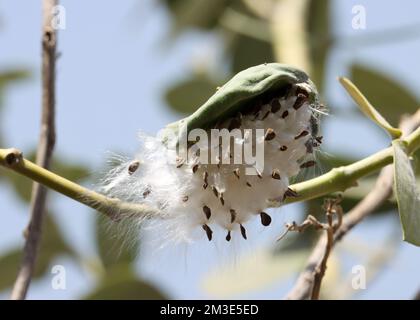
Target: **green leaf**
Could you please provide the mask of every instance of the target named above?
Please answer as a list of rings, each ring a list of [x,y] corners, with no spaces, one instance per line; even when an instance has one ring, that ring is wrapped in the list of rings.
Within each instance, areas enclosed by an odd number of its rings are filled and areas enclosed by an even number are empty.
[[[30,72],[24,69],[15,69],[17,70],[12,70],[4,71],[0,72],[0,90],[1,90],[7,85],[13,82],[14,82],[26,79],[30,76]]]
[[[406,87],[399,83],[390,76],[364,66],[358,65],[353,65],[351,68],[351,78],[359,87],[363,89],[364,94],[368,97],[371,102],[377,109],[392,125],[397,126],[400,120],[401,115],[405,113],[411,114],[417,111],[419,104],[418,98]]]
[[[339,80],[342,85],[360,108],[360,109],[365,115],[382,128],[390,134],[392,138],[399,138],[402,133],[399,129],[392,127],[388,122],[370,103],[367,99],[353,83],[348,79],[340,76]]]
[[[230,46],[232,58],[232,70],[234,74],[235,74],[245,69],[261,64],[270,62],[275,60],[272,45],[268,42],[253,38],[243,35],[236,34],[232,40],[231,46]]]
[[[416,180],[413,169],[411,165],[410,160],[405,150],[405,146],[403,142],[397,140],[393,141],[395,180],[395,190],[403,233],[403,240],[420,247],[420,193],[416,184]]]
[[[293,250],[274,255],[269,249],[263,249],[253,252],[240,258],[234,265],[230,264],[219,266],[204,277],[202,284],[203,289],[209,294],[221,299],[229,299],[237,295],[252,292],[263,289],[288,278],[294,273],[297,272],[307,258],[309,248],[301,250]]]
[[[211,80],[207,75],[202,74],[198,74],[182,82],[176,84],[166,92],[165,97],[167,103],[172,109],[183,114],[191,114],[208,99],[208,97],[215,93],[218,85],[215,81]]]
[[[126,300],[150,300],[167,299],[160,291],[150,284],[143,280],[136,278],[129,265],[119,265],[111,269],[110,273],[103,277],[97,287],[83,299],[96,300],[115,300],[119,299]]]
[[[37,279],[46,274],[49,270],[52,260],[59,255],[65,254],[74,255],[74,251],[70,248],[62,237],[58,227],[49,213],[45,218],[40,248],[38,252],[35,269],[33,275],[33,279]],[[0,292],[12,286],[16,278],[22,259],[22,248],[16,248],[9,251],[0,257]]]
[[[121,221],[117,223],[111,221],[106,217],[101,214],[97,214],[96,223],[96,238],[98,250],[103,265],[107,271],[112,267],[118,264],[129,264],[134,262],[138,254],[139,245],[138,234],[135,234],[138,230],[136,229],[131,232],[132,228],[129,227],[130,222]]]

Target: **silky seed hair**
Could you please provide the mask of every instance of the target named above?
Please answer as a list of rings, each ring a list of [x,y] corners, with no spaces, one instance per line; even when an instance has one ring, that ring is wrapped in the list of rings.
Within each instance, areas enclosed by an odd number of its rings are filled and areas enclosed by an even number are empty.
[[[279,205],[288,197],[297,197],[296,192],[289,188],[290,179],[300,172],[315,165],[314,151],[318,149],[322,141],[319,131],[320,115],[318,101],[310,103],[308,89],[303,85],[297,84],[288,86],[279,93],[271,93],[267,96],[255,99],[239,113],[215,124],[214,128],[241,131],[243,139],[231,139],[229,152],[219,155],[215,164],[200,163],[200,152],[193,148],[194,143],[189,144],[188,153],[188,161],[180,157],[175,150],[169,149],[159,138],[141,135],[142,148],[135,158],[125,162],[110,171],[103,181],[100,191],[109,196],[136,203],[142,203],[161,210],[162,214],[157,218],[148,216],[146,228],[159,228],[163,238],[171,241],[192,241],[197,235],[197,230],[210,241],[217,235],[213,230],[226,229],[222,236],[228,241],[238,235],[243,239],[247,239],[246,223],[257,216],[263,226],[270,226],[271,218],[265,210],[274,204]],[[262,140],[252,141],[254,151],[257,144],[264,144],[264,170],[254,175],[245,175],[246,165],[233,163],[235,146],[241,147],[251,138],[246,135],[245,129],[263,129],[265,133]],[[220,143],[214,146],[209,144],[206,151],[210,154],[221,149]]]

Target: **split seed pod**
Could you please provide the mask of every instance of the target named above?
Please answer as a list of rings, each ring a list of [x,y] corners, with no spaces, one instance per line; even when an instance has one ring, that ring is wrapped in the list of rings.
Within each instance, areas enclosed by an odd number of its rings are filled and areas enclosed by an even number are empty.
[[[157,138],[145,137],[144,147],[135,160],[142,160],[142,164],[135,176],[127,174],[127,169],[113,171],[103,189],[106,193],[126,201],[145,203],[160,209],[163,214],[157,219],[150,217],[149,222],[166,223],[165,231],[170,238],[190,239],[196,230],[204,230],[209,240],[213,238],[210,225],[219,225],[228,231],[228,242],[236,233],[247,239],[244,224],[252,218],[260,214],[263,226],[269,226],[269,215],[260,213],[270,206],[279,206],[285,197],[290,196],[289,179],[298,174],[300,170],[313,164],[312,152],[320,145],[319,130],[319,107],[318,94],[315,86],[304,72],[286,65],[272,63],[255,66],[240,72],[220,88],[199,108],[191,115],[167,126]],[[251,154],[262,156],[259,163],[245,160],[246,146],[252,150]],[[145,191],[146,185],[150,191],[147,198],[137,196]],[[218,129],[218,140],[212,141],[214,129]],[[259,139],[258,128],[263,133]],[[242,150],[238,158],[236,151]],[[181,166],[178,159],[184,159]],[[232,220],[232,209],[235,214]],[[240,163],[233,163],[238,159]]]

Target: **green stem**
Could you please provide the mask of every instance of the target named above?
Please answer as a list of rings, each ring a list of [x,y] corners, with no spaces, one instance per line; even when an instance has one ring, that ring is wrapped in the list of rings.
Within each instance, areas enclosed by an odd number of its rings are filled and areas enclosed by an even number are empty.
[[[290,186],[299,196],[294,198],[287,198],[285,202],[288,203],[302,201],[320,197],[339,191],[343,191],[349,188],[357,185],[357,180],[380,169],[385,166],[393,162],[393,152],[392,147],[389,147],[361,160],[349,165],[335,168],[325,174],[313,179]],[[407,149],[410,154],[420,148],[420,128],[418,128],[403,140],[407,145]]]
[[[0,164],[41,184],[47,187],[71,198],[79,202],[103,213],[112,218],[118,219],[121,215],[141,215],[139,216],[155,215],[160,212],[157,210],[141,204],[135,204],[124,202],[118,199],[110,198],[91,190],[81,186],[50,171],[45,169],[22,157],[22,153],[16,149],[0,149]]]
[[[40,167],[28,160],[23,158],[21,153],[15,149],[0,149],[0,164],[6,168],[10,169],[73,199],[79,202],[103,213],[112,218],[117,218],[121,215],[133,215],[145,217],[149,215],[158,215],[161,213],[156,209],[152,208],[142,204],[127,203],[115,198],[109,198],[103,195],[83,187],[52,172]],[[393,157],[392,146],[361,160],[349,165],[335,168],[325,174],[313,179],[290,186],[299,196],[295,198],[287,198],[285,202],[288,203],[302,201],[320,197],[339,191],[343,191],[357,184],[358,179],[372,173],[393,162]],[[420,128],[418,128],[403,140],[407,147],[408,152],[412,153],[420,148]]]

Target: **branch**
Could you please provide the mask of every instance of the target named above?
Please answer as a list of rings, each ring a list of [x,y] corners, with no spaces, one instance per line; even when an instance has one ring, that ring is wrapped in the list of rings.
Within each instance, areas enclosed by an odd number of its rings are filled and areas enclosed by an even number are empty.
[[[15,149],[0,149],[0,165],[12,170],[48,187],[81,203],[101,212],[114,219],[119,219],[122,215],[131,216],[138,216],[143,217],[151,215],[156,216],[162,216],[160,211],[145,205],[134,203],[128,203],[114,198],[110,198],[81,186],[38,166],[30,161],[23,158],[21,152]],[[333,169],[329,172],[316,178],[289,186],[291,189],[298,193],[298,197],[286,198],[285,203],[303,201],[324,196],[336,192],[345,190],[356,185],[357,180],[380,169],[393,161],[393,153],[391,148],[387,148],[353,164]],[[420,128],[405,138],[408,152],[412,153],[420,148]],[[420,118],[420,110],[415,116]]]
[[[43,0],[43,7],[42,46],[42,109],[41,130],[36,159],[37,164],[42,167],[49,168],[51,161],[52,154],[55,143],[55,73],[56,51],[56,31],[52,28],[51,24],[53,16],[53,7],[57,5],[57,0]],[[23,258],[20,269],[11,294],[11,299],[16,300],[25,299],[35,265],[38,247],[40,242],[42,225],[47,192],[46,188],[37,183],[33,183],[32,194],[30,206],[30,221],[24,233],[26,240],[23,252]]]
[[[374,211],[391,196],[393,183],[393,170],[392,166],[387,166],[382,170],[372,191],[351,210],[344,217],[341,227],[335,232],[332,245],[334,246],[341,239],[355,226],[359,223],[367,216]],[[307,261],[304,270],[299,276],[294,286],[285,299],[298,300],[308,299],[313,288],[317,271],[321,266],[326,255],[327,236],[324,234],[318,241]],[[420,110],[414,115],[407,119],[403,119],[401,126],[405,139],[410,145],[410,152],[415,151],[418,147],[419,142],[420,122]],[[376,163],[384,163],[389,158],[385,154],[393,151],[388,148],[376,154],[377,155],[383,153],[381,161],[376,161]],[[370,158],[375,157],[374,155],[344,168],[351,167]],[[362,171],[364,171],[359,165],[354,167]],[[411,135],[407,134],[414,131]]]

